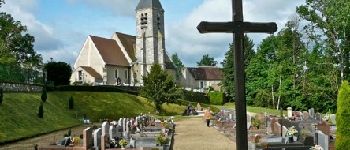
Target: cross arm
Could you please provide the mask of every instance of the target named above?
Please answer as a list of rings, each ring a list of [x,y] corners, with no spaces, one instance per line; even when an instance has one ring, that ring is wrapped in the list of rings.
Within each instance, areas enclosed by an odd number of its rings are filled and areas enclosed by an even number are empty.
[[[198,31],[201,33],[219,32],[234,33],[238,32],[251,33],[273,33],[277,31],[277,24],[273,22],[266,23],[246,22],[210,22],[202,21],[197,27]]]

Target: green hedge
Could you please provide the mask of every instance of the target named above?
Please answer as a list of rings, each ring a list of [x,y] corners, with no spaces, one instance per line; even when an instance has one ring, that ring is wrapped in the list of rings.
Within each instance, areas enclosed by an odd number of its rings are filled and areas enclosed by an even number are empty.
[[[220,92],[213,91],[215,92],[210,92],[208,93],[210,100],[210,104],[217,105],[223,105],[224,103],[224,93]]]
[[[119,86],[56,86],[54,87],[47,87],[47,91],[61,91],[68,92],[66,91],[73,92],[117,92],[126,93],[134,95],[138,95],[139,93],[139,88],[137,87]]]
[[[348,82],[346,81],[343,82],[338,94],[337,105],[337,115],[336,120],[337,124],[336,147],[337,150],[341,150],[350,149],[350,144],[349,146],[350,140],[350,87]]]
[[[183,99],[187,101],[201,103],[210,104],[210,102],[209,98],[206,94],[206,93],[195,92],[184,90],[183,93]]]

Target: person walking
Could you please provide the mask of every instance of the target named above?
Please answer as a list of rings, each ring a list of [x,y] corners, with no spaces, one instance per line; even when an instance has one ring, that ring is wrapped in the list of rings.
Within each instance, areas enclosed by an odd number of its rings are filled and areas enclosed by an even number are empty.
[[[204,117],[206,119],[207,127],[210,127],[210,120],[212,116],[211,117],[210,107],[207,107],[209,108],[205,110]]]

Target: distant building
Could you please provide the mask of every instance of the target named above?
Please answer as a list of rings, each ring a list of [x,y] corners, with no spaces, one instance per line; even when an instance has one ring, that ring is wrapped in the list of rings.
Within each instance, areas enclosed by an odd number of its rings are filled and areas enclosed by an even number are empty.
[[[156,63],[160,65],[170,73],[175,75],[174,67],[166,52],[165,45],[164,20],[164,11],[159,1],[157,0],[141,0],[136,9],[137,35],[133,36],[117,32],[113,34],[110,39],[94,36],[89,36],[85,42],[74,65],[74,70],[71,79],[71,83],[84,83],[94,85],[143,85],[142,77],[147,75],[152,65]]]
[[[73,72],[70,80],[72,85],[73,84],[106,85],[132,85],[140,86],[143,84],[142,77],[148,74],[153,64],[158,64],[169,73],[175,77],[175,68],[166,51],[165,46],[164,13],[161,3],[157,0],[140,0],[140,1],[136,9],[136,36],[128,35],[123,33],[117,32],[112,35],[111,38],[106,38],[95,36],[88,36],[75,62]],[[210,87],[212,87],[216,90],[220,90],[220,83],[223,77],[221,69],[214,67],[201,67],[197,68],[185,68],[182,72],[182,76],[177,82],[187,89],[189,90],[204,91]]]
[[[197,68],[184,68],[182,71],[182,76],[180,80],[181,85],[187,90],[190,90],[198,92],[204,92],[212,88],[216,91],[221,91],[221,83],[223,79],[223,73],[221,68],[208,66],[201,66]]]

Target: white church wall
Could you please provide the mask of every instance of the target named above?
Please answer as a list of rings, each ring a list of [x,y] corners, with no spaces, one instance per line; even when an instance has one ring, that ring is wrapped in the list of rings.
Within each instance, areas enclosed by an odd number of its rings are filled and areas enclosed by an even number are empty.
[[[106,66],[107,74],[107,84],[110,85],[117,85],[117,78],[119,77],[121,80],[121,84],[128,84],[128,76],[131,77],[129,76],[130,72],[128,68],[129,67],[112,66]],[[116,75],[116,69],[118,73],[117,77]],[[127,71],[127,75],[126,73]]]
[[[70,83],[73,84],[77,82],[77,83],[84,84],[94,85],[97,84],[95,78],[96,77],[93,77],[83,69],[80,67],[78,67],[78,68],[74,70],[70,79]],[[81,70],[81,74],[82,72],[80,79],[79,77],[79,73]]]

